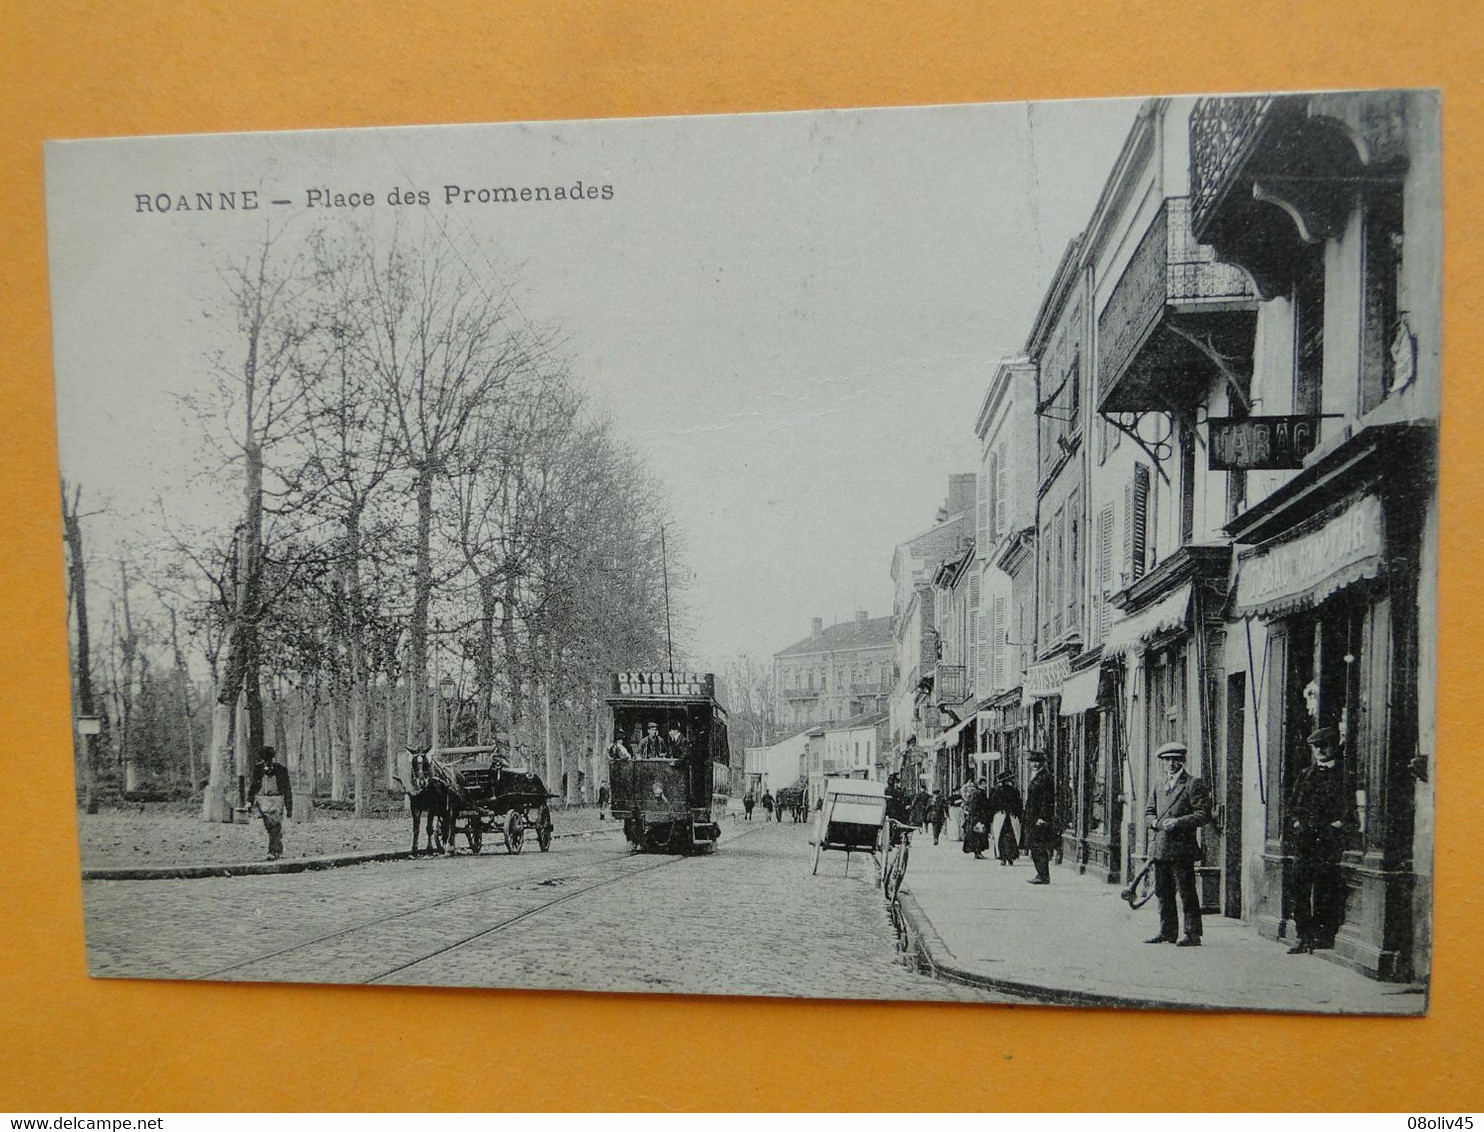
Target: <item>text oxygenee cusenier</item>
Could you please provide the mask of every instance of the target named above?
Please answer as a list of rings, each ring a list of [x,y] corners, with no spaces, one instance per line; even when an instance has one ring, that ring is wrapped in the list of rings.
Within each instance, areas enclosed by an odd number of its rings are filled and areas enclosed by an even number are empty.
[[[315,187],[302,189],[299,200],[289,198],[265,200],[262,190],[248,189],[200,191],[160,191],[133,193],[134,212],[153,214],[204,212],[238,212],[257,211],[264,203],[281,206],[301,203],[306,209],[332,209],[373,207],[379,204],[394,206],[429,206],[438,198],[431,190],[394,187],[383,193]],[[447,183],[441,189],[441,204],[448,205],[589,201],[610,201],[616,192],[611,184],[589,184],[579,180],[569,185],[505,186],[469,187]]]

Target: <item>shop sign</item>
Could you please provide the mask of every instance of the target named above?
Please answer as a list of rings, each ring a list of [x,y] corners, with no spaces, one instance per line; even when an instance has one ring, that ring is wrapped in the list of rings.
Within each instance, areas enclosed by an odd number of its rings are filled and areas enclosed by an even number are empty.
[[[626,697],[672,696],[712,697],[714,693],[714,674],[694,672],[656,671],[616,672],[613,683],[613,691],[615,695]]]
[[[1070,661],[1067,656],[1061,655],[1040,663],[1031,665],[1025,675],[1023,695],[1026,699],[1060,695],[1064,683],[1070,673]]]
[[[1370,494],[1350,504],[1343,512],[1306,534],[1289,541],[1255,551],[1240,561],[1235,607],[1238,614],[1269,613],[1311,602],[1321,601],[1342,587],[1379,574],[1384,546],[1381,505],[1378,497]]]
[[[1316,415],[1295,416],[1254,416],[1243,418],[1209,418],[1209,469],[1226,471],[1300,469],[1304,459],[1316,446],[1321,418]]]

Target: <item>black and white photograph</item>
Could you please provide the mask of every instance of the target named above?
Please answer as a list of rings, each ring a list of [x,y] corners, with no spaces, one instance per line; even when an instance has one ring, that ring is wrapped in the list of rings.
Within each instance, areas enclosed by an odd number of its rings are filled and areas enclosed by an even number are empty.
[[[1413,1016],[1429,1008],[1436,766],[1442,232],[1440,96],[1432,90],[1358,90],[54,141],[46,147],[46,201],[86,967],[97,977]]]

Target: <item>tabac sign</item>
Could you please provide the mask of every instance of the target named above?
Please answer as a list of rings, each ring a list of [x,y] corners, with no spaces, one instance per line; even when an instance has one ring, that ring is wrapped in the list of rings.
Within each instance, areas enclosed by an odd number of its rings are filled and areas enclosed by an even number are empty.
[[[662,696],[679,696],[712,697],[714,693],[714,675],[710,673],[663,671],[616,672],[613,686],[615,695],[627,697]]]
[[[1316,415],[1298,416],[1252,416],[1244,418],[1209,418],[1209,469],[1229,471],[1297,469],[1303,467],[1303,460],[1316,446],[1321,418]]]

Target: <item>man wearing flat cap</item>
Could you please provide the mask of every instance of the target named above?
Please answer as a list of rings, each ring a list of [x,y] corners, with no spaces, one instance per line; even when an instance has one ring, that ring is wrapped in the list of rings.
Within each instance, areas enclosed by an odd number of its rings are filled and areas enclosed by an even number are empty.
[[[1050,883],[1049,868],[1050,858],[1060,836],[1054,813],[1055,806],[1053,780],[1046,768],[1046,756],[1044,751],[1033,747],[1026,755],[1031,772],[1024,803],[1023,838],[1035,868],[1035,876],[1029,879],[1030,884],[1046,885]]]
[[[1308,735],[1312,762],[1297,775],[1290,794],[1288,810],[1294,859],[1293,914],[1298,939],[1289,954],[1332,948],[1343,916],[1343,882],[1339,868],[1347,830],[1354,824],[1349,792],[1345,788],[1344,773],[1336,758],[1339,737],[1336,727],[1324,725]]]
[[[1155,754],[1163,769],[1163,781],[1153,789],[1145,811],[1151,828],[1150,857],[1154,864],[1155,890],[1159,908],[1160,932],[1146,943],[1174,943],[1185,948],[1201,945],[1202,921],[1194,865],[1203,857],[1197,831],[1211,820],[1211,802],[1204,782],[1185,773],[1187,749],[1183,743],[1165,743]],[[1184,913],[1185,935],[1178,937],[1177,894]]]

